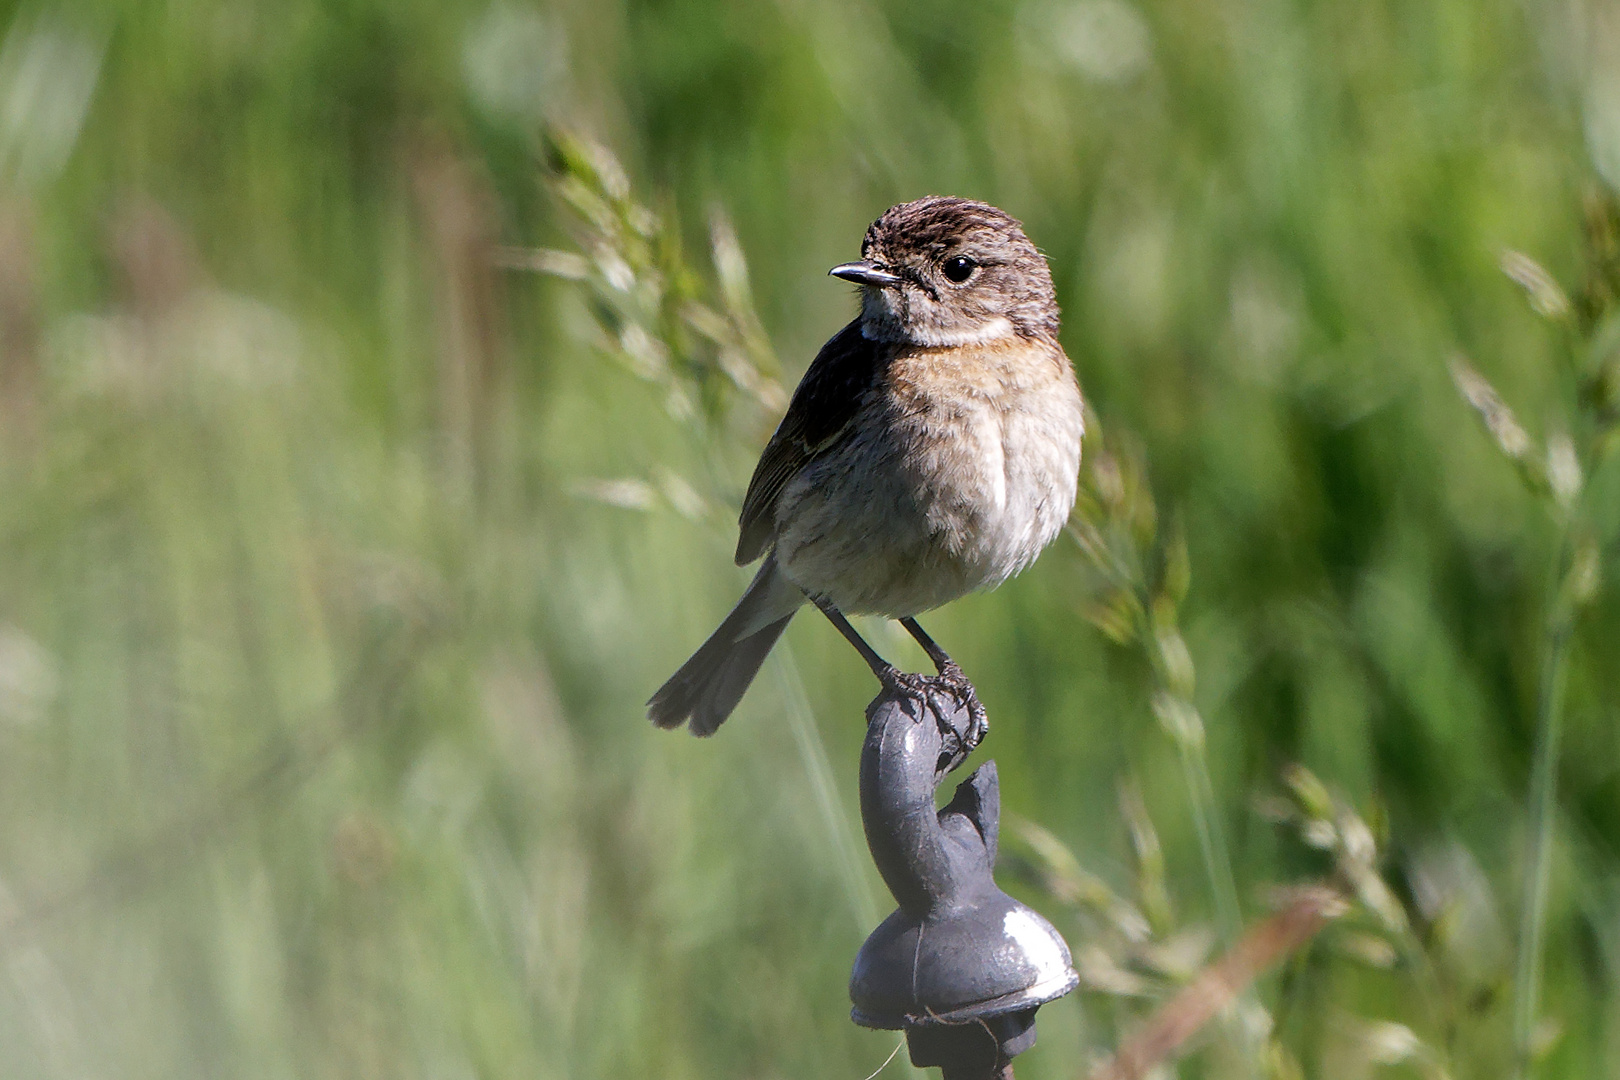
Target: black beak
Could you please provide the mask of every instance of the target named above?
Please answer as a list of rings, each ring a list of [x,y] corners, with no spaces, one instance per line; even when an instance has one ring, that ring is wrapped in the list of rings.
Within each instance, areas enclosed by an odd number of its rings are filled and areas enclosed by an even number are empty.
[[[902,278],[867,261],[860,261],[838,265],[829,270],[829,275],[859,284],[874,287],[891,287],[902,283]]]

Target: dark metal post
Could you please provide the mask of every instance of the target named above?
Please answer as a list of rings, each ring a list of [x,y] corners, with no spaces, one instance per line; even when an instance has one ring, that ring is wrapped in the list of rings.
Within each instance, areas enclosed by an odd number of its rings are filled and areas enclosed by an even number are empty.
[[[999,791],[994,762],[986,762],[961,784],[947,807],[935,810],[935,791],[945,776],[965,760],[977,730],[967,702],[953,692],[930,693],[925,700],[899,688],[882,693],[868,708],[868,733],[862,756],[860,790],[863,825],[874,860],[900,907],[869,936],[856,958],[850,986],[854,1021],[864,1026],[905,1031],[913,1065],[941,1067],[944,1080],[1012,1080],[1011,1058],[1034,1044],[1036,1008],[1072,990],[1078,982],[1066,944],[1047,920],[999,890],[992,877],[999,827]]]

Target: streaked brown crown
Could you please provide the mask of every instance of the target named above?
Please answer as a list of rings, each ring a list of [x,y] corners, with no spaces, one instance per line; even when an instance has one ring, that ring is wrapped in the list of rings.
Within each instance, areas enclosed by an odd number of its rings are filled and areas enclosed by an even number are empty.
[[[1008,330],[1024,337],[1056,338],[1060,315],[1047,262],[1025,234],[1020,222],[991,204],[953,197],[930,196],[892,207],[868,228],[862,246],[862,258],[902,278],[901,284],[884,288],[866,287],[862,322],[869,337],[940,345],[987,339]],[[973,261],[973,270],[965,280],[955,281],[947,272],[947,263],[960,257]]]

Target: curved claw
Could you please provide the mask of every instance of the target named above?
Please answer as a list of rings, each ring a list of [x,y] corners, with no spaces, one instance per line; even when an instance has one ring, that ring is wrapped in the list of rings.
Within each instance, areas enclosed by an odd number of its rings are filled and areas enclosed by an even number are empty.
[[[969,715],[969,725],[962,737],[970,750],[977,747],[988,733],[989,727],[987,711],[978,698],[974,687],[955,661],[947,660],[941,667],[939,680],[949,688],[951,693],[958,698]]]
[[[950,661],[937,676],[905,672],[890,666],[878,673],[887,696],[903,697],[917,705],[911,712],[913,719],[920,722],[925,714],[931,714],[944,742],[938,770],[941,774],[955,770],[982,741],[988,730],[987,713],[971,683],[954,663]]]

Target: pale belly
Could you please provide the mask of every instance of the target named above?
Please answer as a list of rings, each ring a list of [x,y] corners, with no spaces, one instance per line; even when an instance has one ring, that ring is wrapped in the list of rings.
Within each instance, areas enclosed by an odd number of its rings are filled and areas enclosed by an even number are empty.
[[[844,611],[902,617],[930,610],[977,589],[992,588],[1029,565],[1062,528],[1074,503],[1083,425],[1079,393],[1070,377],[1042,387],[990,398],[953,395],[925,408],[901,412],[874,399],[855,427],[863,433],[839,451],[812,463],[783,490],[777,505],[776,559],[786,576],[812,596],[825,598]]]

